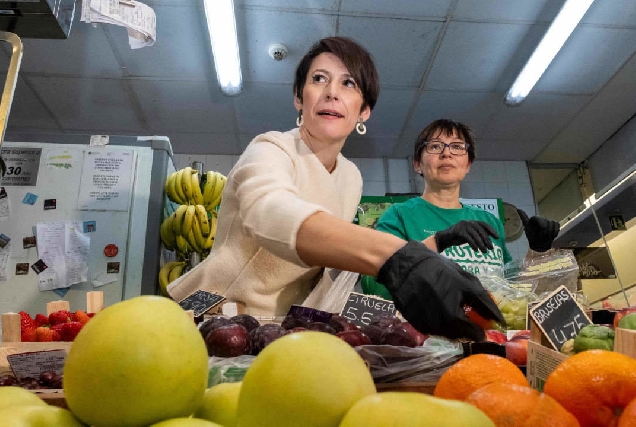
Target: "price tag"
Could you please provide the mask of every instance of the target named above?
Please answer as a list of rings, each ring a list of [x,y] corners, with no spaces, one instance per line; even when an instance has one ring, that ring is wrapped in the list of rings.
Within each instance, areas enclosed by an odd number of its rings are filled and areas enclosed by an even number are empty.
[[[574,338],[583,327],[592,323],[588,317],[565,286],[561,286],[530,309],[530,315],[535,321],[554,349],[558,351],[567,340]]]
[[[11,369],[18,380],[25,378],[38,378],[42,372],[49,371],[53,371],[58,375],[62,375],[64,363],[66,356],[66,350],[54,350],[34,352],[30,352],[7,355],[7,359]]]
[[[226,299],[224,296],[202,290],[198,290],[178,302],[179,304],[184,310],[193,310],[194,314],[194,318],[200,316]]]
[[[393,302],[377,297],[354,292],[350,293],[347,301],[340,314],[352,321],[359,326],[368,325],[371,320],[376,316],[385,313],[396,315],[396,309]]]

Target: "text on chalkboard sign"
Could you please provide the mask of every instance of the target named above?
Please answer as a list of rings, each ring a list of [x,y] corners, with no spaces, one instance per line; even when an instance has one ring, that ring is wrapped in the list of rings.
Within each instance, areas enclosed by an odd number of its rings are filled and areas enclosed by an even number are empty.
[[[202,290],[197,290],[179,302],[179,305],[185,310],[193,310],[195,318],[196,317],[200,316],[226,299],[224,296],[206,291]]]
[[[558,351],[567,340],[574,338],[583,327],[592,323],[588,317],[565,286],[561,286],[529,310],[532,317],[554,348]]]
[[[346,303],[341,312],[341,315],[352,321],[359,326],[368,325],[375,316],[385,313],[396,315],[396,309],[393,302],[381,298],[353,292],[350,293]]]

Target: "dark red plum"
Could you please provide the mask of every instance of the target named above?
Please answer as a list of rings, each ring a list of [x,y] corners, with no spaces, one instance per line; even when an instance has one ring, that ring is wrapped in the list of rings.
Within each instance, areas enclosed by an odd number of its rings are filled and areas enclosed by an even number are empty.
[[[276,324],[264,324],[250,332],[249,336],[250,340],[250,350],[252,355],[257,355],[268,345],[275,340],[285,335],[286,331],[284,328]]]
[[[236,316],[231,317],[230,320],[234,322],[243,326],[250,332],[255,329],[260,325],[259,321],[254,317],[248,314],[241,314]]]
[[[410,335],[408,331],[404,327],[400,326],[394,326],[384,330],[382,337],[382,344],[387,345],[399,346],[414,347],[416,346],[416,341],[414,337]]]
[[[350,331],[345,331],[337,333],[336,336],[342,339],[353,347],[361,345],[370,345],[371,341],[369,337],[359,330],[348,330]]]
[[[219,326],[210,331],[206,337],[205,341],[209,356],[226,357],[235,357],[248,353],[249,345],[249,335],[247,329],[241,325],[232,323],[225,325]]]

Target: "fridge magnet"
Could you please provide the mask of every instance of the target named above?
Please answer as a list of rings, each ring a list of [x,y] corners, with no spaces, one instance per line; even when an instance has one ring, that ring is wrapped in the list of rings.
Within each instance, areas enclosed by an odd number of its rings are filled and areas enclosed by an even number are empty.
[[[105,246],[104,251],[105,256],[110,257],[115,257],[118,253],[118,249],[117,245],[111,243]]]
[[[15,274],[18,275],[27,275],[28,273],[29,267],[29,263],[16,263],[16,267]]]
[[[0,248],[3,248],[8,244],[11,239],[7,236],[3,234],[0,234]]]
[[[118,262],[108,262],[107,265],[107,273],[119,273],[120,267],[120,263]]]
[[[44,210],[49,210],[56,209],[56,199],[45,199],[44,202]]]
[[[39,260],[32,264],[31,267],[36,273],[36,274],[40,274],[40,273],[48,268],[48,267],[41,258]]]
[[[84,221],[83,224],[83,232],[86,233],[95,232],[96,230],[96,222],[94,221]]]
[[[36,247],[36,238],[35,236],[31,236],[29,237],[24,237],[23,240],[23,248],[26,249],[33,247]]]
[[[22,203],[30,205],[34,205],[38,197],[38,196],[29,192],[27,192],[22,201]]]
[[[7,196],[7,195],[6,191],[4,187],[0,187],[0,199],[6,198]]]
[[[53,292],[57,294],[60,298],[64,298],[68,292],[69,292],[70,288],[56,288],[58,289],[53,289]]]

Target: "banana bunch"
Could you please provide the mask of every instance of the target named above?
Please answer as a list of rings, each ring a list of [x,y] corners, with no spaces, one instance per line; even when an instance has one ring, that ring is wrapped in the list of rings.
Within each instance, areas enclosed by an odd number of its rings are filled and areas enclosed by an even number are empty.
[[[176,249],[178,253],[181,257],[185,258],[186,254],[192,252],[197,252],[203,255],[208,253],[212,247],[217,226],[217,216],[215,212],[209,214],[203,205],[198,204],[194,205],[180,205],[173,214],[162,222],[160,229],[160,233],[161,239],[167,249],[172,250]]]
[[[203,204],[203,196],[200,185],[198,172],[190,167],[186,167],[169,175],[164,184],[164,191],[173,202],[183,205],[194,204]]]
[[[203,204],[207,211],[212,211],[220,204],[223,190],[225,186],[227,179],[223,174],[213,171],[207,171],[202,180]]]
[[[170,297],[167,291],[168,284],[172,282],[182,275],[188,263],[184,261],[172,261],[167,263],[160,269],[159,274],[159,282],[161,294],[167,297]]]
[[[221,195],[227,179],[224,175],[218,172],[208,171],[200,181],[198,171],[189,167],[170,173],[164,184],[164,191],[170,200],[181,205],[203,205],[206,210],[211,211],[221,202]]]

